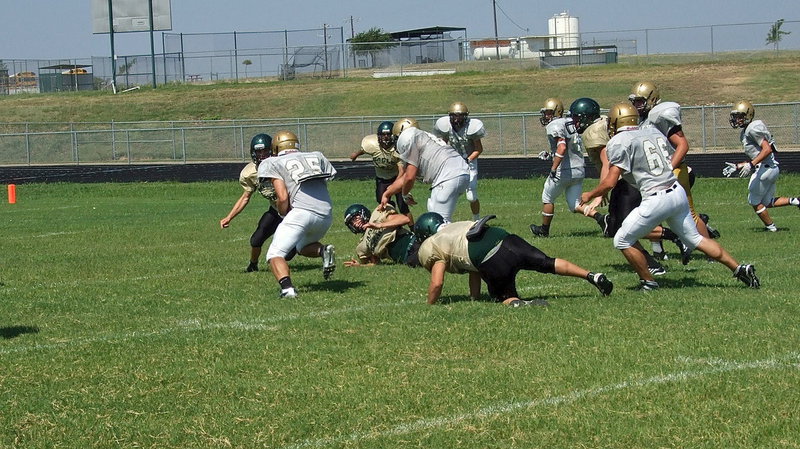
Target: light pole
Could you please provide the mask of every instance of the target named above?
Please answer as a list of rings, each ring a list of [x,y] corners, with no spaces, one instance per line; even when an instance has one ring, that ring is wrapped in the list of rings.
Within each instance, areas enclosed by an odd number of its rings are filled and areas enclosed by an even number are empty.
[[[497,28],[496,7],[496,0],[492,0],[493,10],[494,29],[495,39],[496,55],[498,60],[500,59],[499,44],[498,33]]]

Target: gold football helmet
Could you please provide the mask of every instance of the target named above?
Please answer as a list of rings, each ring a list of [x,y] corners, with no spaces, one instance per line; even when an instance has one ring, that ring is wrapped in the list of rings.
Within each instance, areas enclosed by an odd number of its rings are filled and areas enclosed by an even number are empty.
[[[450,107],[449,111],[449,115],[451,127],[455,130],[460,130],[465,124],[467,120],[469,113],[467,106],[463,103],[459,102],[454,102]]]
[[[465,116],[469,114],[468,108],[467,107],[464,103],[460,102],[455,102],[450,106],[449,113],[450,115],[457,114],[465,115]]]
[[[276,133],[272,141],[272,155],[278,155],[281,151],[288,150],[293,150],[300,151],[300,143],[298,137],[293,133],[289,131],[281,131]]]
[[[415,128],[419,128],[417,120],[409,117],[398,120],[393,126],[392,131],[392,135],[396,138],[401,134],[403,130],[413,127]]]
[[[636,84],[628,98],[631,103],[636,109],[641,117],[646,117],[648,113],[654,106],[660,102],[660,93],[657,87],[652,82],[644,81]]]
[[[743,128],[749,125],[752,121],[754,117],[754,106],[749,101],[743,100],[735,104],[730,113],[730,123],[733,128]]]
[[[608,130],[609,136],[613,137],[618,132],[620,128],[630,126],[638,126],[639,120],[639,114],[636,108],[631,103],[618,103],[611,107],[608,114]]]
[[[563,117],[563,113],[564,109],[563,104],[561,100],[556,98],[548,98],[545,102],[543,107],[540,110],[541,115],[540,120],[542,126],[545,126],[557,117]]]

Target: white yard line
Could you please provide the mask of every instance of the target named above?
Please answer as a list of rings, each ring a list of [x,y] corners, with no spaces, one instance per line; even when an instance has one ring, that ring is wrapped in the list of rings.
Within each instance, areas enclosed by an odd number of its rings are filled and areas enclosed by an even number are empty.
[[[793,352],[778,357],[748,362],[742,362],[718,359],[698,359],[686,357],[679,357],[678,362],[709,365],[708,368],[691,371],[680,371],[639,379],[632,379],[587,390],[575,390],[559,396],[552,396],[524,401],[511,402],[483,407],[472,412],[456,415],[427,418],[404,424],[400,424],[381,431],[369,431],[353,433],[344,436],[305,440],[291,445],[283,446],[284,449],[293,449],[323,447],[348,443],[355,443],[400,435],[405,435],[475,419],[507,414],[518,411],[560,406],[575,403],[585,398],[589,398],[608,393],[662,384],[684,382],[715,374],[752,369],[758,370],[775,369],[800,369],[800,353]]]

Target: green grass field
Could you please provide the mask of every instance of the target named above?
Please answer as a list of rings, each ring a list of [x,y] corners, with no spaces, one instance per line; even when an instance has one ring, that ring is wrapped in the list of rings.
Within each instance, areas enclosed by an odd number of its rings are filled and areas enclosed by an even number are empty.
[[[208,85],[172,84],[153,89],[146,86],[137,91],[115,95],[108,91],[74,92],[39,94],[0,95],[3,118],[0,127],[1,132],[20,132],[25,129],[39,130],[69,129],[69,123],[112,122],[149,121],[292,118],[310,117],[413,116],[443,114],[453,101],[463,101],[473,113],[485,113],[538,111],[548,97],[559,97],[568,105],[576,98],[590,96],[606,107],[627,99],[633,85],[643,80],[650,80],[659,86],[662,98],[685,105],[728,105],[746,98],[754,103],[797,102],[797,74],[800,69],[800,51],[762,52],[721,53],[714,56],[706,54],[633,56],[621,58],[620,63],[600,66],[566,67],[555,70],[534,68],[512,61],[475,61],[442,65],[425,65],[421,68],[448,68],[460,71],[454,75],[423,77],[370,78],[372,71],[364,71],[363,76],[344,79],[301,79],[290,81],[263,80],[239,83],[222,82]],[[44,129],[37,123],[25,128],[25,122],[63,122],[59,125],[50,123]]]
[[[372,204],[373,181],[335,181],[330,184],[337,219],[325,240],[337,246],[339,266],[331,281],[322,280],[320,259],[295,258],[290,264],[299,299],[278,300],[278,286],[268,271],[245,273],[250,235],[267,202],[257,199],[224,231],[217,224],[241,193],[238,183],[28,184],[17,186],[17,204],[0,204],[0,311],[0,447],[7,448],[504,448],[800,447],[800,306],[796,293],[800,212],[794,206],[771,211],[781,233],[765,233],[746,201],[746,179],[700,179],[694,189],[695,201],[722,233],[721,243],[740,261],[754,263],[763,285],[759,291],[743,287],[724,267],[697,254],[687,267],[671,259],[660,292],[637,292],[637,277],[592,220],[570,214],[558,203],[550,239],[533,240],[527,226],[539,218],[542,178],[525,180],[483,179],[480,188],[483,212],[499,215],[493,223],[519,234],[548,253],[607,274],[616,283],[612,296],[603,298],[585,281],[527,272],[518,275],[519,290],[526,299],[547,298],[550,306],[513,309],[467,298],[467,276],[447,275],[442,305],[426,306],[427,271],[392,265],[347,269],[340,262],[353,255],[357,238],[342,225],[341,214],[353,202]],[[778,184],[779,195],[800,194],[800,175],[783,175]],[[468,219],[469,207],[462,199],[455,218]]]

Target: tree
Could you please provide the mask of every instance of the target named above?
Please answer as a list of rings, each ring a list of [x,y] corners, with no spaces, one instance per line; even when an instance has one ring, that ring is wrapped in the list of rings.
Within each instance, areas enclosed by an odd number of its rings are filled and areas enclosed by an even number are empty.
[[[784,20],[785,19],[779,19],[771,26],[766,39],[766,45],[773,45],[777,54],[779,47],[779,43],[782,39],[784,35],[792,34],[789,32],[781,30]]]
[[[246,59],[242,61],[242,63],[245,67],[245,78],[247,78],[247,67],[250,65],[252,65],[252,61],[248,59]]]
[[[129,62],[126,56],[125,59],[125,63],[116,67],[119,75],[125,75],[130,74],[130,71],[136,63],[136,58],[132,58]]]
[[[370,67],[374,67],[376,54],[397,45],[389,33],[384,32],[381,28],[373,27],[366,31],[357,34],[350,40],[352,52],[357,55],[368,55],[370,58]]]

